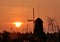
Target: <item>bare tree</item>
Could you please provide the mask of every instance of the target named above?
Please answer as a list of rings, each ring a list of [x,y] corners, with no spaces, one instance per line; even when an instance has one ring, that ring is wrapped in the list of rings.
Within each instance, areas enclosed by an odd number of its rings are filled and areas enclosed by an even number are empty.
[[[47,17],[48,27],[48,32],[52,32],[50,33],[54,32],[52,33],[57,32],[59,31],[59,26],[55,18]]]

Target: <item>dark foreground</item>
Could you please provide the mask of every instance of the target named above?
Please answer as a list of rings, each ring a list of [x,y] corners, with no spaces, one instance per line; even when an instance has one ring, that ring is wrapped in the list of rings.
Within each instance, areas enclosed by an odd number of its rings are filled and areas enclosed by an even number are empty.
[[[45,41],[42,40],[41,38],[35,37],[34,36],[32,33],[28,33],[22,34],[18,32],[16,34],[15,32],[13,33],[8,32],[4,31],[3,33],[0,33],[0,42],[55,42],[59,42],[59,40],[60,36],[59,38],[60,34],[59,36],[60,33],[49,34],[49,33],[46,34],[47,38],[46,37]]]

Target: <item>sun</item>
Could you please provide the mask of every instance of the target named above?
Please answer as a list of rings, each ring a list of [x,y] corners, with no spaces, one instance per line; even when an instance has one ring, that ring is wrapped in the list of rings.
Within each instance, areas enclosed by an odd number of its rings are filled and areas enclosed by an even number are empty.
[[[19,27],[24,23],[20,22],[14,22],[14,23],[16,27]]]

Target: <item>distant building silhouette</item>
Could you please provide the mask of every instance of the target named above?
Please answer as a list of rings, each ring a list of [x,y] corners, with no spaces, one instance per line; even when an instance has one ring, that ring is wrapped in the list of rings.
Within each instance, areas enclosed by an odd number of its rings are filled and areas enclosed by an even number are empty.
[[[46,38],[46,35],[43,30],[43,23],[42,19],[38,18],[34,21],[34,33],[33,31],[34,37],[40,38],[41,40],[41,42],[45,42]]]

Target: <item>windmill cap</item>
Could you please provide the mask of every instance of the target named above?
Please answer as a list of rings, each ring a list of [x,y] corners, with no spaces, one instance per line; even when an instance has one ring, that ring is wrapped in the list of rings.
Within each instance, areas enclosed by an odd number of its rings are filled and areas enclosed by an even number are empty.
[[[34,22],[36,23],[36,22],[40,23],[44,23],[43,22],[41,18],[37,18]]]

